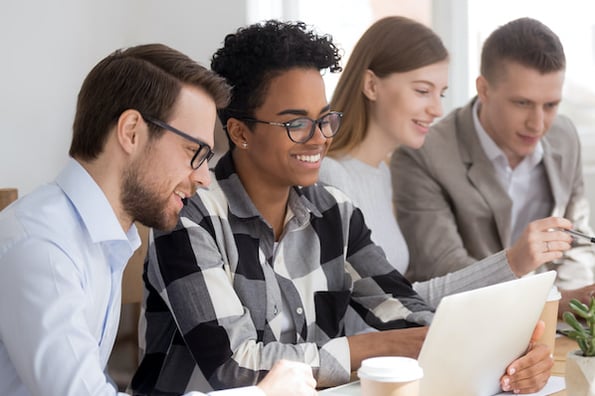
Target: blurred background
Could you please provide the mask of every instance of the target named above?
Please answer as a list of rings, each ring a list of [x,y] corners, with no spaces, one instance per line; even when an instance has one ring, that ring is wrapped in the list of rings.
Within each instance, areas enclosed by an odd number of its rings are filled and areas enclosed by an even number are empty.
[[[451,54],[449,90],[444,101],[445,113],[467,102],[474,93],[479,64],[479,55],[483,41],[494,28],[517,17],[528,16],[538,19],[552,28],[560,37],[567,55],[566,83],[560,112],[572,118],[581,133],[587,190],[593,206],[595,201],[595,3],[591,0],[571,0],[563,6],[554,0],[509,0],[489,1],[467,0],[188,0],[104,0],[100,1],[60,0],[49,2],[38,0],[5,0],[0,5],[0,40],[2,51],[0,66],[0,187],[16,187],[22,196],[38,185],[53,180],[66,161],[77,93],[86,74],[99,60],[117,48],[149,42],[162,42],[186,53],[208,67],[210,56],[221,44],[225,36],[240,26],[270,18],[305,21],[319,32],[330,34],[342,49],[346,61],[355,42],[372,22],[386,15],[405,15],[431,26],[443,39]],[[329,99],[339,76],[329,73],[325,77]],[[219,131],[216,147],[220,153],[226,145]]]

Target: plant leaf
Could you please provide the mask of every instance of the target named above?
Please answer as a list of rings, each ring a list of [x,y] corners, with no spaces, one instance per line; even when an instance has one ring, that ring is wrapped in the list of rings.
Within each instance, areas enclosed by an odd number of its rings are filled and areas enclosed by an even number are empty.
[[[577,339],[576,340],[580,348],[583,353],[586,357],[589,349],[589,347],[585,339],[581,338]]]
[[[585,319],[589,317],[589,307],[588,307],[584,304],[578,300],[574,299],[572,299],[569,304],[571,310],[579,316]]]
[[[582,335],[583,337],[587,335],[587,333],[583,327],[578,321],[573,313],[567,311],[563,313],[563,318],[565,322],[569,325],[576,331]]]

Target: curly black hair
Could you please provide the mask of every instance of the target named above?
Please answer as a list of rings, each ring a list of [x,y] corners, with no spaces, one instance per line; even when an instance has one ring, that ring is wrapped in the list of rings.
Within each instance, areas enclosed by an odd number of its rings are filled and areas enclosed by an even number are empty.
[[[219,117],[224,127],[230,117],[253,117],[254,110],[262,104],[270,81],[284,71],[297,67],[305,68],[328,69],[332,72],[340,72],[342,69],[340,65],[341,56],[330,35],[317,35],[302,22],[283,22],[275,20],[270,20],[241,28],[234,33],[226,36],[223,47],[216,51],[211,60],[211,69],[223,77],[232,87],[232,98],[228,107],[219,110]],[[230,148],[234,143],[228,137]]]

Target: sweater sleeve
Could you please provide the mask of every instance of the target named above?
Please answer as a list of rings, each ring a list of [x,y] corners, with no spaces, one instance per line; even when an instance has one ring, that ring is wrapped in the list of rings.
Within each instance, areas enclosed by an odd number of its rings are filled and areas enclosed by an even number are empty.
[[[516,277],[509,267],[505,252],[503,250],[471,265],[467,267],[451,273],[425,281],[413,283],[413,287],[429,304],[435,308],[443,297],[453,294],[516,279]]]

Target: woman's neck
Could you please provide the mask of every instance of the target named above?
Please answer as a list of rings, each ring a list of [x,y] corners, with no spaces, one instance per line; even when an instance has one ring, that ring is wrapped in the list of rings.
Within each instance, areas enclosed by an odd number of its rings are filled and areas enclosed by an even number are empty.
[[[398,146],[397,142],[388,138],[383,132],[373,126],[369,126],[365,139],[349,153],[353,157],[361,161],[374,167],[378,167],[382,162],[387,160],[387,159]]]
[[[275,236],[275,241],[278,241],[282,233],[283,229],[289,195],[290,187],[275,185],[269,181],[266,177],[258,176],[250,171],[255,168],[244,162],[245,158],[241,156],[234,156],[236,172],[241,181],[244,188],[257,210],[273,229]]]

